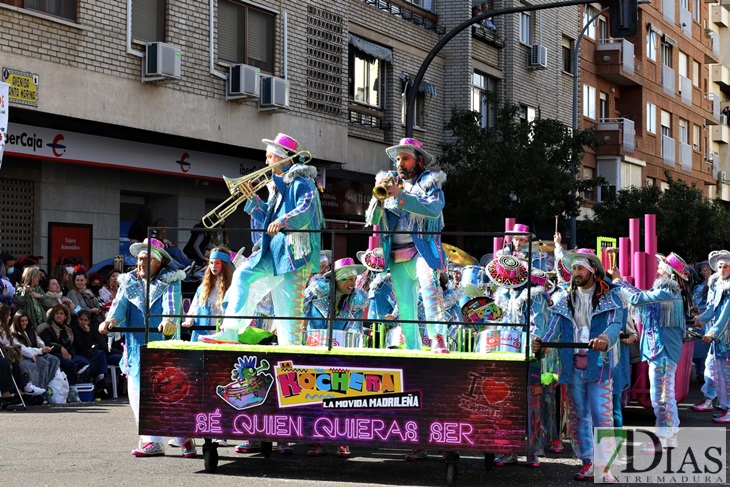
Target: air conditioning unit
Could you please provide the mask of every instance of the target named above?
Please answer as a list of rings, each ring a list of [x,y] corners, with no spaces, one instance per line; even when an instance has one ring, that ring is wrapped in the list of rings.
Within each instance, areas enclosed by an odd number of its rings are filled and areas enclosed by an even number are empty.
[[[241,99],[252,97],[259,97],[260,89],[260,68],[242,64],[235,64],[230,67],[228,79],[226,85],[226,100]]]
[[[547,68],[547,48],[541,44],[531,45],[529,62],[528,63],[529,67],[536,69],[543,69]]]
[[[727,176],[726,171],[719,171],[718,176],[718,178],[719,182],[723,183],[727,182]]]
[[[145,51],[145,55],[143,59],[142,82],[159,81],[166,81],[170,82],[180,80],[181,76],[181,52],[180,48],[161,42],[151,42],[146,44]]]
[[[290,82],[279,77],[261,77],[261,91],[259,99],[259,105],[261,109],[266,109],[289,108],[289,100]]]

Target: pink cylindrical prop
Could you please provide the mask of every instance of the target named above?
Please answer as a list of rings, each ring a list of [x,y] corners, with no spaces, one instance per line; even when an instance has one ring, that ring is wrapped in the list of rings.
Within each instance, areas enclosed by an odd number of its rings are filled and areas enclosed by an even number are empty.
[[[372,250],[380,246],[380,234],[376,233],[372,233],[374,234],[369,238],[369,250]],[[379,230],[379,226],[377,225],[373,225],[372,230],[373,228],[373,232],[378,232]]]
[[[633,265],[633,269],[634,285],[638,288],[643,290],[647,290],[646,268],[646,264],[648,255],[644,252],[634,252],[632,261]]]
[[[636,252],[641,251],[640,232],[640,219],[636,218],[631,218],[629,221],[629,233],[630,247],[629,251],[631,256]]]
[[[619,270],[622,277],[625,278],[631,276],[632,274],[631,270],[630,249],[631,246],[629,237],[619,237]]]
[[[514,218],[505,218],[505,231],[512,231],[516,222],[516,219]]]
[[[503,248],[504,242],[504,238],[502,237],[494,237],[493,240],[493,257],[496,257],[498,252]]]
[[[652,214],[646,214],[644,220],[645,220],[644,225],[645,233],[644,237],[645,245],[644,251],[648,254],[646,265],[646,275],[648,281],[653,281],[653,276],[655,276],[657,268],[657,262],[655,256],[657,252],[656,220],[656,215]]]

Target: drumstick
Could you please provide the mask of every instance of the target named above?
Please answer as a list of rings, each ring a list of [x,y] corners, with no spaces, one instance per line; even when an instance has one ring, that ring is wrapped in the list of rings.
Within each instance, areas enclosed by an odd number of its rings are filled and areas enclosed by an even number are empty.
[[[558,220],[559,216],[557,215],[555,215],[555,232],[557,235],[558,231]]]

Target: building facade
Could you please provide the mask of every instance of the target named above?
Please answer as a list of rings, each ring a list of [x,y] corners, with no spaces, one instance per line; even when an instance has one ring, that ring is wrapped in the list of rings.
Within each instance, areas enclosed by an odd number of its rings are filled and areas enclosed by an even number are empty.
[[[639,6],[637,35],[623,39],[610,38],[608,12],[601,13],[599,4],[586,5],[583,11],[583,26],[588,25],[580,51],[580,113],[583,128],[594,128],[602,144],[595,153],[587,153],[583,160],[582,177],[603,176],[608,184],[585,196],[590,202],[601,201],[608,192],[650,185],[667,187],[666,170],[674,180],[681,179],[696,186],[708,197],[714,197],[719,163],[716,153],[714,133],[720,122],[720,99],[714,92],[716,87],[711,76],[712,66],[719,62],[719,41],[713,30],[707,2],[697,0],[655,0]],[[591,25],[588,20],[598,15]]]

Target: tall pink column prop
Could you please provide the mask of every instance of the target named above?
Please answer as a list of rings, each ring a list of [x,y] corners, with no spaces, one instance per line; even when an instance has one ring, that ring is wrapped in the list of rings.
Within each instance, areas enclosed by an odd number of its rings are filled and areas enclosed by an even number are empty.
[[[640,230],[640,219],[636,218],[631,218],[629,221],[629,238],[630,242],[629,255],[633,256],[635,252],[641,251]]]
[[[373,234],[368,240],[369,240],[368,250],[372,250],[380,246],[380,234],[374,233]],[[378,232],[379,230],[379,226],[375,225],[372,226],[374,232]]]
[[[497,256],[498,251],[502,249],[504,245],[504,238],[502,237],[493,237],[493,257]]]
[[[633,263],[634,285],[638,288],[643,290],[647,290],[646,268],[646,264],[648,255],[644,252],[634,252],[632,261]]]
[[[631,276],[632,272],[631,271],[630,248],[630,237],[620,237],[619,240],[619,262],[618,262],[620,274],[624,278]]]
[[[652,214],[646,214],[644,218],[644,227],[645,231],[644,242],[645,240],[644,250],[648,255],[646,265],[646,275],[647,281],[653,281],[653,277],[655,276],[657,268],[657,261],[655,257],[657,250],[656,221],[656,215]]]
[[[505,218],[505,231],[512,231],[516,222],[516,219],[514,218]]]

